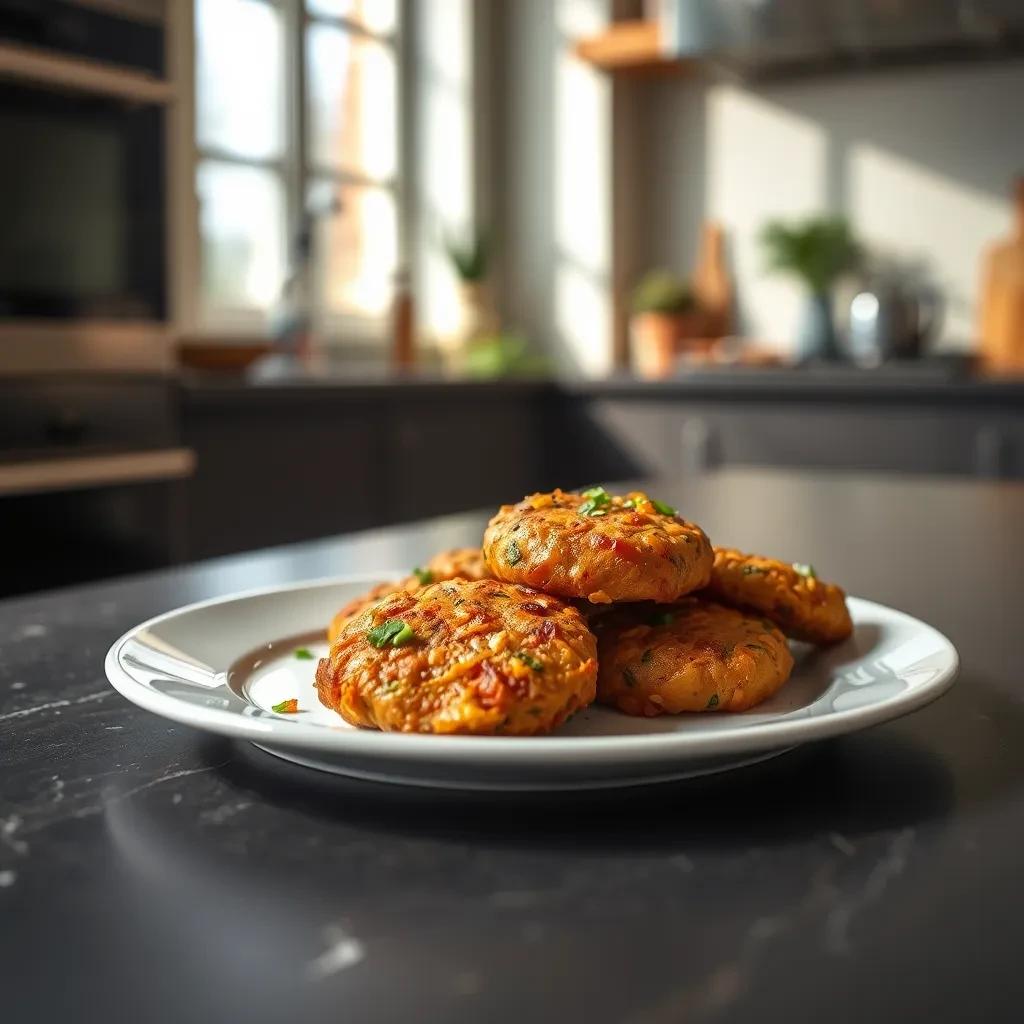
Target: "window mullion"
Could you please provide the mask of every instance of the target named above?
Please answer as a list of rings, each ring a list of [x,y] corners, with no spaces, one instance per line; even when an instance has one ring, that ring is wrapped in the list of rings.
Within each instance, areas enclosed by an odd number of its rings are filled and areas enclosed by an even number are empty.
[[[287,200],[287,239],[289,260],[293,257],[294,243],[301,226],[305,208],[305,159],[307,124],[305,77],[305,17],[303,0],[284,0],[286,61],[286,101],[288,116],[288,145],[284,159],[284,175]]]

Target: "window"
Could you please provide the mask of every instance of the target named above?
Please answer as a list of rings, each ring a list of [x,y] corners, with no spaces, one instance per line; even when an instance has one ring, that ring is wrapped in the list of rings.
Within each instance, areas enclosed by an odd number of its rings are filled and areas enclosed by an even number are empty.
[[[323,333],[368,335],[386,312],[399,255],[399,121],[398,0],[195,0],[196,182],[199,239],[198,314],[202,326],[248,330],[266,325],[278,302],[303,236],[309,237],[312,255],[309,282]]]

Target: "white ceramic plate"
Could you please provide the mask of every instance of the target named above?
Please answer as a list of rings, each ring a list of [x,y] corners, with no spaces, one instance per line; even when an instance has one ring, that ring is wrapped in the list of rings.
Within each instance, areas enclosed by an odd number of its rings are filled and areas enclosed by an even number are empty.
[[[359,778],[432,787],[516,790],[602,788],[676,779],[747,765],[809,741],[843,734],[901,716],[934,700],[952,684],[959,664],[955,648],[940,632],[908,615],[865,600],[849,599],[856,632],[849,641],[825,651],[795,644],[796,665],[792,678],[774,698],[748,713],[633,718],[596,705],[579,714],[553,736],[524,738],[389,734],[355,729],[318,703],[313,683],[316,661],[296,658],[295,650],[305,647],[317,658],[326,653],[323,630],[335,610],[378,580],[347,578],[262,590],[190,605],[145,622],[115,642],[104,663],[109,681],[129,700],[164,717],[219,734],[250,740],[261,748],[299,764]],[[271,705],[298,696],[300,714],[275,714]]]

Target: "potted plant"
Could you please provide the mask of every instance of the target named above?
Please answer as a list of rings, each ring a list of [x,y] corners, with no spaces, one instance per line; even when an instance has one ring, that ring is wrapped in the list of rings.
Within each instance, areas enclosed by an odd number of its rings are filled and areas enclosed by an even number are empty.
[[[689,285],[667,271],[655,270],[644,276],[633,292],[632,303],[631,336],[634,368],[639,375],[647,377],[662,377],[672,373],[680,346],[684,338],[701,336],[700,318],[693,292]]]
[[[496,319],[491,302],[487,284],[490,256],[489,239],[484,231],[476,229],[459,236],[447,233],[444,240],[445,250],[458,281],[459,315],[458,327],[448,339],[449,355],[459,358],[463,356],[468,345],[476,339],[494,334],[497,329]]]
[[[846,219],[841,217],[813,217],[806,220],[788,223],[775,220],[766,224],[760,237],[767,257],[767,269],[796,276],[807,287],[808,293],[798,338],[798,355],[803,359],[836,359],[840,357],[833,315],[831,291],[838,278],[860,266],[863,251],[856,240]]]

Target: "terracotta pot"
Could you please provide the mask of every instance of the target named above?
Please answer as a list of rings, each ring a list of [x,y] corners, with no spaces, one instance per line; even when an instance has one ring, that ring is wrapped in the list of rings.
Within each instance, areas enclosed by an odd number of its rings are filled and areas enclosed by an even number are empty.
[[[703,336],[705,332],[705,318],[699,310],[678,314],[668,314],[652,312],[634,314],[631,321],[631,342],[632,364],[635,374],[647,378],[669,377],[674,371],[678,357],[683,352],[704,351],[710,343]]]

